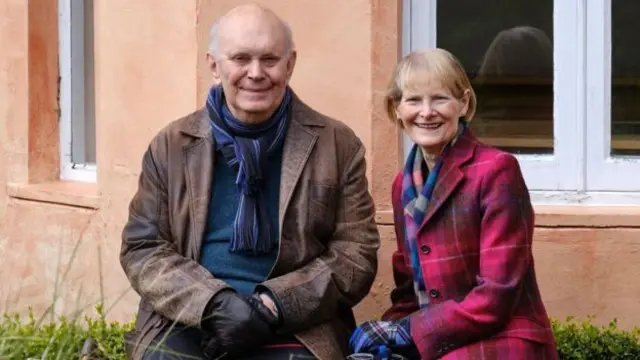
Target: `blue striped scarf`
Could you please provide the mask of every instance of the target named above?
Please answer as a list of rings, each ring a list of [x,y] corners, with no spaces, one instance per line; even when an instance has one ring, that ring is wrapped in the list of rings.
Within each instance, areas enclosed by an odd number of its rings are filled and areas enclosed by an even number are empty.
[[[264,190],[267,159],[269,155],[279,150],[284,142],[288,121],[288,112],[291,99],[291,90],[287,88],[282,103],[272,116],[264,122],[257,124],[246,124],[236,119],[226,105],[222,88],[214,85],[209,92],[206,105],[211,123],[217,150],[221,152],[228,165],[239,172],[235,181],[240,191],[239,209],[234,220],[232,238],[230,244],[230,252],[259,254],[270,252],[277,246],[278,240],[268,212]],[[271,171],[280,171],[280,169],[271,169]]]
[[[456,142],[467,126],[465,121],[461,120],[459,124],[458,132],[451,142],[444,149],[442,155],[438,157],[434,166],[431,171],[427,170],[423,152],[419,145],[414,145],[408,156],[403,173],[402,190],[402,204],[404,209],[405,221],[405,246],[410,252],[411,261],[414,280],[414,290],[421,308],[426,307],[430,301],[427,294],[418,252],[418,231],[422,223],[441,168],[443,163],[443,156]]]

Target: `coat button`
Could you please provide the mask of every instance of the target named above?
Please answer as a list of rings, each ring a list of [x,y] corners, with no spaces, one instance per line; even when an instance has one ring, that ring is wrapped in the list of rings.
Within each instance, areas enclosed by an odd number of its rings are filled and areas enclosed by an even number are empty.
[[[434,299],[440,296],[440,295],[439,291],[435,289],[431,289],[429,293],[431,298],[435,298]]]
[[[426,245],[422,245],[421,248],[420,247],[422,253],[428,255],[431,251],[430,247]]]

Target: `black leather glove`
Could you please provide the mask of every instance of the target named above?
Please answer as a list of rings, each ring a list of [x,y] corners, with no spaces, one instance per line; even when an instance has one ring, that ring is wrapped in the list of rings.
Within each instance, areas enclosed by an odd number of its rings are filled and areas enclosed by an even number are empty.
[[[275,315],[273,313],[263,302],[259,294],[255,293],[251,296],[246,298],[248,302],[259,314],[263,319],[273,327],[277,327],[280,323],[280,319]]]
[[[208,304],[202,324],[203,329],[212,335],[219,354],[237,355],[248,350],[254,350],[256,346],[260,346],[271,340],[274,334],[273,328],[277,323],[277,319],[263,303],[259,298],[243,296],[232,290],[223,290],[214,296]]]

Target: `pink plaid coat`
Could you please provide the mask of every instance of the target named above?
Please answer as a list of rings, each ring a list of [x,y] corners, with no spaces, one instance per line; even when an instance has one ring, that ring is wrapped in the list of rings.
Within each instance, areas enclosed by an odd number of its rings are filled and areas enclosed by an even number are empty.
[[[405,245],[404,213],[401,202],[402,172],[397,176],[393,184],[392,197],[398,250],[393,255],[393,270],[396,287],[391,294],[392,306],[382,317],[386,320],[411,315],[411,334],[423,359],[537,359],[558,359],[553,335],[537,284],[531,247],[534,224],[534,216],[527,189],[515,156],[478,142],[468,130],[445,159],[423,222],[419,229],[418,242],[419,255],[430,304],[420,311],[413,288],[410,257]]]

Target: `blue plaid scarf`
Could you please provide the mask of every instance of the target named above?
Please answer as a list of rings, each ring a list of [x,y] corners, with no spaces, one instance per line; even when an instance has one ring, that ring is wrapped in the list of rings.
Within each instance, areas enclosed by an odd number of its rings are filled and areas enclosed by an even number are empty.
[[[431,172],[427,169],[423,152],[421,148],[417,145],[413,146],[407,159],[403,173],[402,190],[402,204],[404,209],[405,219],[405,247],[410,250],[412,268],[414,279],[414,290],[418,299],[420,307],[423,308],[427,306],[429,302],[420,263],[418,252],[417,233],[422,223],[443,162],[443,156],[456,142],[458,138],[466,129],[466,121],[460,120],[457,134],[449,144],[444,149],[442,155],[438,157]]]
[[[271,223],[264,194],[266,163],[269,155],[279,150],[284,142],[288,121],[289,106],[291,101],[291,90],[287,87],[282,103],[272,116],[264,122],[257,124],[247,124],[240,121],[235,118],[226,104],[222,88],[214,85],[209,92],[206,105],[213,130],[216,147],[221,153],[229,166],[238,171],[236,183],[240,192],[239,208],[234,221],[232,238],[230,244],[230,251],[258,254],[271,252],[277,245],[276,231]],[[281,169],[271,169],[276,172]]]

